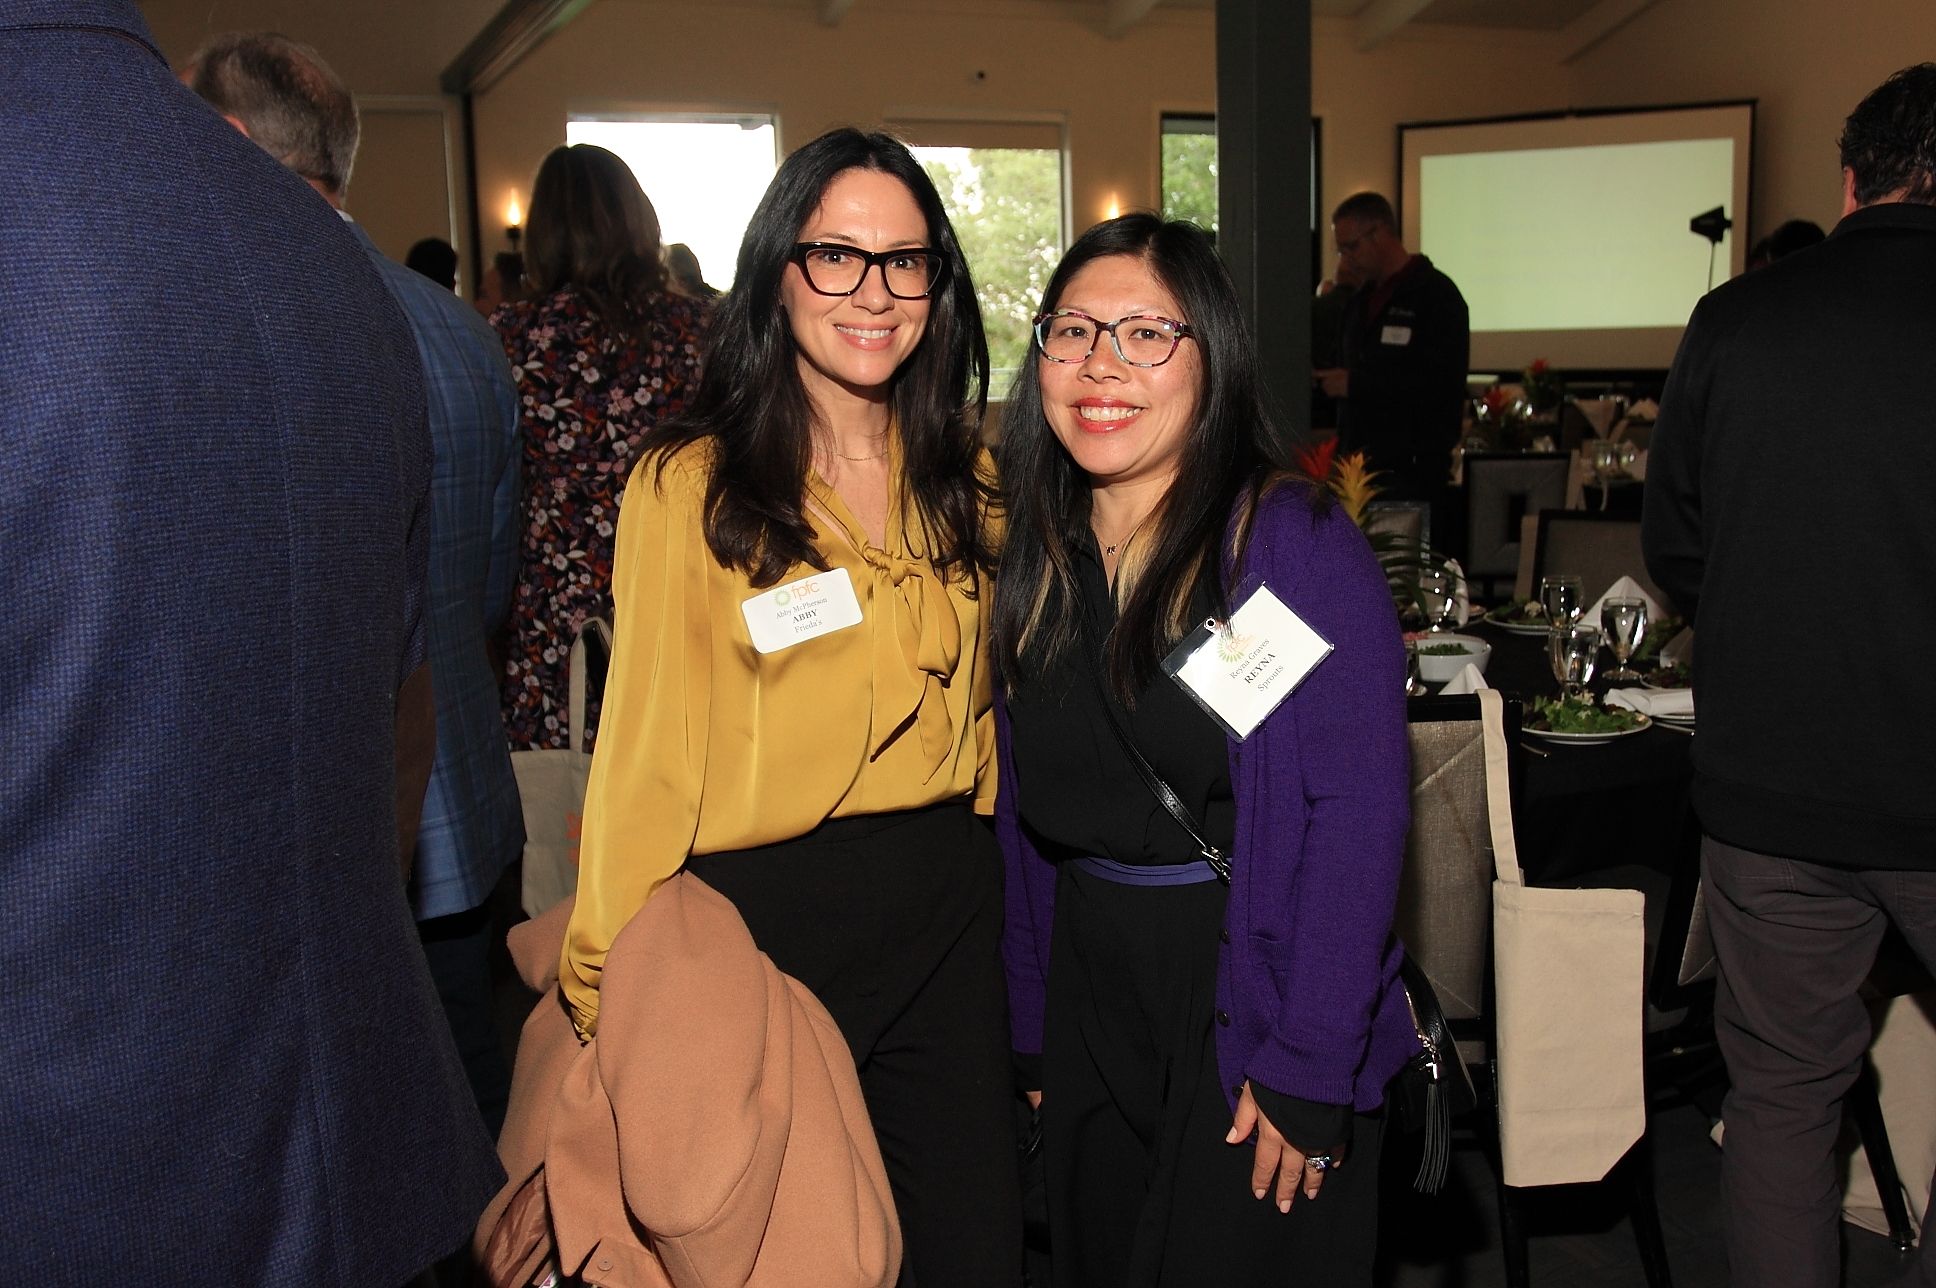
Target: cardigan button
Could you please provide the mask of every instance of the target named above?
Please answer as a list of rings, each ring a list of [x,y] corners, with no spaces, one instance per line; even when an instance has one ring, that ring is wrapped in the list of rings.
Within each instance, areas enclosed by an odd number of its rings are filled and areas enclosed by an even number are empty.
[[[1219,929],[1219,939],[1221,943],[1227,945],[1231,943],[1231,936],[1227,927]]]
[[[1215,1019],[1220,1026],[1228,1027],[1231,1023],[1231,1018],[1228,1012],[1220,1009],[1216,1013]]]

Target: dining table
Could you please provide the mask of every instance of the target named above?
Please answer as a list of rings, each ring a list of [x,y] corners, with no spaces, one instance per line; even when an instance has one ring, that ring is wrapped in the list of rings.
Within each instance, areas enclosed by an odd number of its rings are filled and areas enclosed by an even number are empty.
[[[1640,866],[1670,877],[1681,865],[1699,863],[1691,844],[1692,731],[1656,722],[1647,729],[1589,746],[1552,740],[1522,729],[1513,748],[1514,824],[1522,867],[1533,884],[1569,885],[1586,873]],[[1471,621],[1456,632],[1483,640],[1492,649],[1485,672],[1486,683],[1523,706],[1535,697],[1556,698],[1561,690],[1548,661],[1545,635],[1514,633],[1483,620],[1475,609]],[[1589,686],[1598,698],[1612,685],[1598,673]],[[1600,671],[1612,668],[1611,654],[1602,651]]]

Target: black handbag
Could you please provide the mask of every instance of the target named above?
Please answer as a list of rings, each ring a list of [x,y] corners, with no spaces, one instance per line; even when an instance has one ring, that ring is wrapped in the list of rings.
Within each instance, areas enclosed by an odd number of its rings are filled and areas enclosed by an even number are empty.
[[[1449,1167],[1452,1119],[1476,1106],[1476,1092],[1451,1033],[1449,1023],[1422,968],[1406,953],[1401,953],[1400,976],[1421,1049],[1394,1076],[1385,1093],[1392,1118],[1405,1133],[1423,1132],[1421,1163],[1412,1185],[1421,1193],[1436,1193],[1442,1186]],[[1143,755],[1103,692],[1103,706],[1114,733],[1131,762],[1156,799],[1191,838],[1219,880],[1227,886],[1232,881],[1229,860],[1201,831],[1186,805]],[[1091,672],[1100,691],[1102,682]]]

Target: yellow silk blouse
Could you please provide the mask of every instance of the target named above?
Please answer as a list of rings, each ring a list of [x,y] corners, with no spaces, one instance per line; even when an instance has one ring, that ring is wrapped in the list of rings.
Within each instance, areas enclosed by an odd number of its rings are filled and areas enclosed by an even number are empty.
[[[741,605],[774,593],[754,589],[740,570],[722,568],[704,541],[702,517],[710,447],[697,444],[674,457],[657,480],[655,460],[637,468],[622,503],[614,565],[615,641],[583,816],[578,893],[561,960],[561,983],[581,1035],[594,1033],[602,962],[621,928],[690,855],[746,848],[800,837],[830,818],[903,810],[971,797],[978,812],[991,812],[996,783],[987,630],[988,589],[976,579],[942,580],[916,551],[924,547],[918,516],[903,515],[896,466],[886,526],[888,550],[873,545],[833,488],[810,475],[808,512],[817,546],[832,568],[848,571],[862,620],[768,653],[757,652]],[[780,584],[813,572],[803,564]]]

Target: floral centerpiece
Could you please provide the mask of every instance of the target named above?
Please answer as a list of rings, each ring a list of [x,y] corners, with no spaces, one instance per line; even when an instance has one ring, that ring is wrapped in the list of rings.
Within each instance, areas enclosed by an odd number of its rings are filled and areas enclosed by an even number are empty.
[[[1522,374],[1524,398],[1533,416],[1540,419],[1552,419],[1556,417],[1565,396],[1564,384],[1544,358],[1534,360]]]
[[[1412,610],[1425,611],[1419,578],[1426,572],[1447,570],[1450,565],[1446,555],[1430,550],[1420,539],[1378,524],[1378,513],[1371,507],[1381,490],[1377,482],[1384,472],[1371,469],[1363,451],[1340,454],[1335,437],[1299,447],[1295,457],[1298,468],[1309,478],[1327,488],[1347,515],[1364,531],[1387,576],[1394,601],[1402,616]]]

